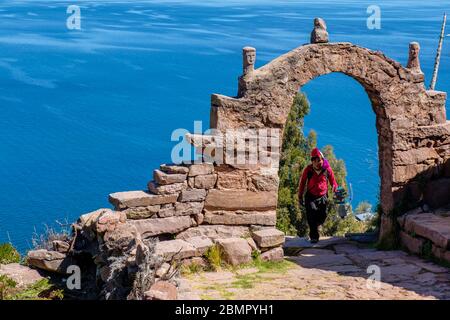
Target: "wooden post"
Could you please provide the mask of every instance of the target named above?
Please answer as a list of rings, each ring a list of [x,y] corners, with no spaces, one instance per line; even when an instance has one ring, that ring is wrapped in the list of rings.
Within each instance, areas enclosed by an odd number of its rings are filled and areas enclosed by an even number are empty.
[[[440,38],[436,56],[433,74],[430,86],[430,90],[434,90],[435,88],[439,66],[441,53],[442,45],[445,34],[446,17],[447,17],[445,12],[442,25]]]

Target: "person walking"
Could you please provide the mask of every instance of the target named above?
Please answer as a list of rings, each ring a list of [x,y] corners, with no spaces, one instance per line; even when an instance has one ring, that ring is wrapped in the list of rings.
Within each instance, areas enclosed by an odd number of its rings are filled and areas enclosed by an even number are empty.
[[[311,164],[304,169],[299,183],[298,194],[300,205],[305,207],[306,211],[307,220],[309,227],[309,235],[311,243],[317,243],[319,240],[319,227],[325,222],[327,214],[327,204],[328,182],[329,182],[334,193],[338,187],[335,179],[333,170],[318,148],[314,148],[311,153]]]

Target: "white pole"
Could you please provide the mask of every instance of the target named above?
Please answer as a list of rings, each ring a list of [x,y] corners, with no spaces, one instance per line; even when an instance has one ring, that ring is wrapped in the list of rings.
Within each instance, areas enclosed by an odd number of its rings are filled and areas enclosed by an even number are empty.
[[[446,21],[446,13],[444,13],[444,16],[441,31],[438,48],[437,51],[434,68],[433,74],[430,86],[430,90],[434,90],[435,88],[439,66],[441,53],[442,45],[444,37]]]

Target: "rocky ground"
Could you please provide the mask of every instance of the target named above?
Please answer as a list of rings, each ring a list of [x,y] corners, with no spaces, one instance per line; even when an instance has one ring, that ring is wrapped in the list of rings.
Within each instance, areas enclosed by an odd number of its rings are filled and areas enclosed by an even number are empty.
[[[337,238],[331,238],[311,247],[303,239],[286,239],[285,250],[285,261],[280,269],[263,270],[253,267],[242,268],[233,271],[225,270],[218,272],[202,272],[183,276],[179,295],[179,299],[260,299],[264,300],[279,299],[450,299],[450,269],[433,263],[401,251],[378,251],[372,248]],[[374,277],[373,270],[379,267],[381,277],[379,282],[369,280]]]

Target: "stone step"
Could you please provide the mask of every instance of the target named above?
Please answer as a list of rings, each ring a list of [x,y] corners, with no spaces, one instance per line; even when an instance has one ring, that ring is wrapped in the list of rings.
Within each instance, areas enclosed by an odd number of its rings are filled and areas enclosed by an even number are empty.
[[[444,249],[450,249],[450,217],[446,217],[437,215],[430,213],[420,213],[418,214],[410,214],[403,218],[404,227],[405,231],[411,234],[417,235],[427,239],[434,243],[437,246]]]
[[[324,237],[320,238],[319,242],[314,244],[310,243],[310,242],[306,237],[290,236],[285,236],[285,242],[283,246],[284,251],[286,256],[295,256],[299,254],[303,250],[308,248],[323,249],[337,245],[353,243],[351,241],[343,237]]]
[[[109,195],[109,202],[114,205],[116,210],[121,210],[129,208],[138,207],[144,207],[171,203],[175,203],[178,198],[178,194],[160,195],[156,195],[151,193],[147,191],[142,191],[131,191],[119,192],[113,193]]]

